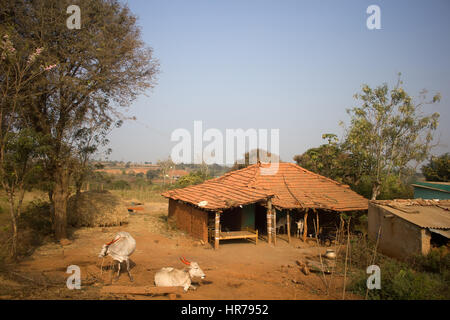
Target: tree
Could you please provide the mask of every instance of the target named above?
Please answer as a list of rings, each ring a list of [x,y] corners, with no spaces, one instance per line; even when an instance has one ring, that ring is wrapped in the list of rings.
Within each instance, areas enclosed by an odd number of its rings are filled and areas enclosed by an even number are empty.
[[[159,176],[159,172],[160,172],[159,170],[155,170],[149,169],[151,170],[147,170],[146,174],[146,178],[150,181]]]
[[[438,157],[432,156],[429,161],[429,163],[421,167],[421,170],[427,181],[446,182],[450,182],[450,153],[446,153]]]
[[[323,134],[321,139],[327,139],[329,144],[324,144],[316,148],[309,149],[301,155],[295,155],[293,159],[299,166],[324,176],[337,180],[342,180],[346,174],[343,169],[343,163],[346,159],[348,155],[343,152],[338,143],[337,135],[333,134]]]
[[[268,151],[261,149],[257,148],[259,149],[254,149],[249,151],[244,154],[244,160],[239,163],[236,161],[230,171],[233,171],[245,168],[249,166],[250,165],[255,164],[259,162],[270,162],[272,158],[272,153]],[[280,161],[279,156],[275,154],[273,154],[273,158],[278,162]]]
[[[40,56],[44,48],[37,48],[30,54],[28,48],[13,45],[18,35],[0,26],[0,100],[0,183],[6,193],[9,204],[12,235],[11,255],[13,259],[17,259],[18,225],[25,191],[31,187],[36,171],[40,168],[35,164],[41,156],[43,148],[45,137],[27,126],[22,120],[24,102],[32,93],[26,89],[42,74],[54,68],[54,66],[44,66]]]
[[[203,174],[200,170],[198,171],[189,173],[188,175],[179,178],[175,184],[175,188],[183,188],[188,186],[193,185],[199,184],[211,177],[205,177],[204,172]]]
[[[24,103],[28,107],[24,118],[35,131],[51,138],[51,142],[45,156],[47,173],[51,182],[49,196],[52,203],[53,225],[56,239],[66,238],[66,220],[67,200],[70,194],[69,186],[74,170],[74,162],[70,161],[76,148],[75,137],[82,127],[100,128],[106,123],[112,124],[123,118],[120,112],[120,107],[126,107],[141,93],[155,85],[155,76],[158,71],[158,65],[152,54],[151,48],[146,48],[141,38],[140,31],[136,24],[136,19],[130,12],[127,6],[116,0],[81,0],[76,3],[81,8],[82,20],[81,30],[67,29],[65,12],[70,2],[57,0],[39,1],[29,1],[23,0],[13,1],[3,0],[0,6],[0,21],[20,36],[22,46],[44,48],[42,55],[45,61],[51,62],[55,67],[26,89],[39,95],[30,95]]]
[[[376,199],[380,193],[383,185],[389,176],[406,174],[413,162],[417,164],[426,159],[432,147],[433,133],[438,125],[439,114],[435,113],[428,115],[423,114],[421,108],[425,105],[440,102],[440,95],[436,94],[431,100],[427,100],[427,94],[425,90],[420,93],[419,101],[415,102],[403,89],[400,75],[397,83],[391,90],[386,83],[373,89],[367,85],[363,85],[361,93],[355,95],[356,99],[361,101],[361,105],[346,111],[351,117],[350,125],[347,130],[343,147],[345,151],[351,153],[355,161],[355,170],[370,178],[372,186],[371,199]]]
[[[170,176],[170,172],[175,169],[175,163],[171,160],[170,156],[167,160],[159,160],[158,159],[157,164],[160,168],[161,174],[163,175],[164,185],[166,184],[166,178]]]
[[[80,194],[83,183],[90,173],[91,175],[95,167],[98,169],[103,167],[103,165],[99,163],[95,165],[90,164],[89,161],[92,155],[97,152],[99,147],[105,147],[109,142],[107,136],[110,132],[112,127],[110,122],[105,122],[98,127],[94,127],[90,126],[81,128],[75,132],[74,139],[75,155],[73,156],[74,160],[73,173],[73,179],[75,183],[76,193],[78,195]],[[115,125],[116,128],[120,127],[123,121],[118,121]],[[112,150],[108,149],[104,153],[109,154]]]

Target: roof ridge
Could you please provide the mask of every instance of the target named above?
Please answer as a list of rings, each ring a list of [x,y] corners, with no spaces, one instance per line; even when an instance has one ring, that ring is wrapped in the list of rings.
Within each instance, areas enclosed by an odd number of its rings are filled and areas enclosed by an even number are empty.
[[[319,177],[334,183],[334,184],[345,187],[350,188],[348,184],[341,183],[325,176],[318,174],[302,167],[295,163],[288,163],[293,166],[297,169],[301,169],[308,173]]]
[[[221,180],[228,176],[236,174],[241,171],[248,170],[253,167],[257,165],[258,164],[254,164],[240,169],[234,170],[227,172],[221,176],[214,179]],[[212,180],[214,180],[213,179],[209,179]]]

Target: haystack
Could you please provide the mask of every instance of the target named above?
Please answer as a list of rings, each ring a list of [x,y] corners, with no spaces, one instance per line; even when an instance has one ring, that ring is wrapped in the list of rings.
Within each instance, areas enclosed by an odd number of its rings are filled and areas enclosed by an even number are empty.
[[[128,222],[129,213],[124,204],[118,196],[114,195],[108,191],[86,191],[76,195],[71,196],[68,201],[67,218],[69,224],[75,227],[102,227],[122,225]]]

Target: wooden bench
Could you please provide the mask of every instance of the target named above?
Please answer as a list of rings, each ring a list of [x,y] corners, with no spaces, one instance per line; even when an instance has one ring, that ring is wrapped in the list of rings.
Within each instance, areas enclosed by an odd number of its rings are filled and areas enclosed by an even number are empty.
[[[258,242],[258,231],[248,227],[244,229],[246,230],[235,231],[231,231],[227,232],[221,231],[219,233],[219,241],[223,240],[238,239],[254,239],[256,245]]]

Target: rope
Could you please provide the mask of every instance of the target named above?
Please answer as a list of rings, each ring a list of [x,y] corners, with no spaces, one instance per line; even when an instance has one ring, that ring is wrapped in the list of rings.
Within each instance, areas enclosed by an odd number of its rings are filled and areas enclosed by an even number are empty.
[[[116,242],[122,238],[123,237],[120,237],[116,239],[111,241],[110,242],[106,244],[108,246]]]

